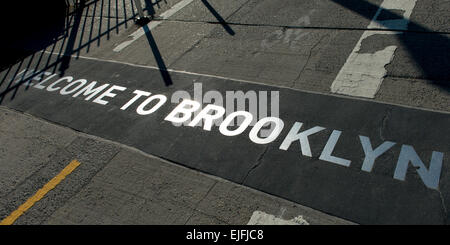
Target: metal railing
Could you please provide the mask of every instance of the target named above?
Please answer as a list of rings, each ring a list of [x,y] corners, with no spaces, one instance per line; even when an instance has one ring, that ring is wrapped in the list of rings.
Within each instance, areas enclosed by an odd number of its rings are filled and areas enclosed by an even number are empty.
[[[138,13],[138,18],[136,19],[136,23],[140,25],[144,25],[148,23],[150,21],[150,17],[144,14],[142,7],[142,5],[141,0],[134,0],[135,5]]]

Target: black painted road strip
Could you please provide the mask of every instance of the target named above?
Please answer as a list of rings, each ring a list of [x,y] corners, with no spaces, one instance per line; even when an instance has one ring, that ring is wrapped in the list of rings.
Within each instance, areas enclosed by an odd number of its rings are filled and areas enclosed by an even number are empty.
[[[450,116],[446,114],[371,102],[309,93],[287,89],[214,78],[171,72],[172,86],[166,86],[158,70],[121,64],[91,60],[81,58],[72,60],[64,75],[89,81],[98,81],[97,86],[105,83],[126,87],[126,91],[114,91],[118,95],[113,98],[104,97],[110,103],[103,105],[84,100],[83,96],[62,95],[57,91],[51,92],[21,85],[17,91],[4,83],[1,88],[3,98],[2,105],[87,133],[122,143],[182,165],[230,180],[358,223],[367,224],[442,224],[449,221],[448,213],[450,198],[449,162]],[[276,140],[266,145],[257,145],[248,138],[250,127],[238,136],[228,137],[221,134],[215,125],[211,131],[205,131],[201,127],[175,126],[163,119],[178,105],[170,103],[171,94],[182,89],[193,95],[194,82],[203,84],[203,91],[217,90],[225,96],[225,91],[280,91],[280,117],[286,126]],[[438,190],[428,188],[417,173],[418,169],[409,164],[404,182],[393,177],[402,145],[411,145],[428,168],[433,151],[443,152],[443,163]],[[287,151],[278,148],[295,122],[303,122],[302,131],[319,125],[326,129],[310,136],[309,141],[313,157],[302,156],[298,142],[293,142]],[[136,113],[136,108],[144,99],[138,101],[126,110],[119,109],[133,97],[135,89],[147,91],[153,94],[164,94],[170,100],[153,114],[143,116]],[[397,144],[377,159],[371,172],[361,171],[365,155],[358,136],[368,136],[374,149],[387,140]],[[349,160],[351,164],[347,167],[318,159],[333,130],[343,131],[331,155]],[[47,85],[56,80],[56,76]]]

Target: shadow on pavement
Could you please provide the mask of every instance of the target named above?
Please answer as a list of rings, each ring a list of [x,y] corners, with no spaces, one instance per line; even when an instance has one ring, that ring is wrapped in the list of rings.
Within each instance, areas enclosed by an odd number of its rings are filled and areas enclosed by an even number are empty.
[[[226,31],[231,35],[235,35],[235,33],[222,17],[210,4],[207,0],[201,0],[202,2],[206,7],[214,16],[217,20],[219,24],[220,23],[225,30]]]
[[[166,86],[169,86],[173,84],[173,83],[164,61],[161,55],[155,40],[150,30],[147,25],[145,25],[141,28],[143,28],[147,39],[150,46],[152,50],[152,52],[156,61],[160,72]]]
[[[79,27],[82,17],[85,5],[85,0],[80,0],[80,4],[78,8],[75,11],[73,24],[69,35],[67,39],[68,39],[67,45],[64,52],[64,55],[61,60],[61,64],[59,68],[60,74],[62,77],[64,74],[66,69],[69,68],[69,65],[74,48],[75,42],[78,32]]]
[[[2,35],[0,42],[2,49],[2,56],[0,60],[0,69],[3,70],[12,64],[17,62],[36,51],[43,49],[60,38],[65,33],[68,20],[67,15],[68,9],[64,1],[59,1],[52,3],[37,1],[21,2],[23,1],[10,1],[7,7],[1,7],[0,20]]]
[[[1,73],[0,82],[0,105],[4,99],[6,95],[11,95],[10,100],[13,100],[20,86],[43,72],[57,73],[61,78],[70,65],[71,59],[77,59],[81,51],[89,53],[93,45],[100,46],[102,41],[110,39],[111,32],[119,33],[119,27],[131,27],[137,15],[133,1],[125,0],[79,0],[77,5],[73,10],[67,6],[66,1],[42,1],[16,2],[10,7],[1,9],[3,13],[1,23],[5,38],[0,39],[0,44],[3,50],[0,66]],[[156,58],[166,85],[173,84],[152,35],[148,32],[147,37]],[[43,50],[49,55],[45,58]],[[161,1],[152,4],[159,5]],[[147,11],[151,11],[147,4]],[[8,16],[6,12],[12,13]]]

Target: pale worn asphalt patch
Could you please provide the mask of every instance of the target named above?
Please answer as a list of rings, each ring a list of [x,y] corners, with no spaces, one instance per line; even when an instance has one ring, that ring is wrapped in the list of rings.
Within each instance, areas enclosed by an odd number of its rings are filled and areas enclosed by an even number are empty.
[[[250,219],[248,223],[248,225],[309,225],[309,223],[301,216],[296,217],[290,220],[286,220],[275,216],[270,214],[265,213],[260,211],[255,211]]]
[[[391,31],[382,32],[369,30],[364,32],[350,55],[333,82],[331,86],[331,92],[353,96],[365,97],[370,98],[374,98],[380,87],[383,80],[387,73],[385,66],[392,61],[397,46],[390,46],[386,47],[382,50],[378,50],[374,53],[365,53],[361,52],[361,46],[363,41],[367,38],[373,35],[393,35],[402,33]],[[398,1],[392,0],[384,0],[367,28],[368,29],[407,30],[408,23],[414,7],[417,0]],[[393,17],[394,19],[381,20],[380,15],[384,11],[402,11],[403,13],[399,15],[400,19]]]

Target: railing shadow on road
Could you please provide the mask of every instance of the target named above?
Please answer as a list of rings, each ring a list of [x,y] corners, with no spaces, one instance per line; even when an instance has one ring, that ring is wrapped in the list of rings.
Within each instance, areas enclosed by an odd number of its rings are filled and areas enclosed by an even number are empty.
[[[210,12],[216,19],[218,24],[220,24],[228,34],[233,35],[235,35],[235,32],[233,30],[225,20],[215,9],[207,0],[201,0],[201,1]],[[155,11],[153,6],[156,5],[159,7],[159,2],[164,1],[162,0],[158,0],[155,2],[153,4],[151,0],[145,0],[145,6],[144,10],[147,10],[149,15],[154,19],[154,15]]]
[[[169,86],[173,84],[173,82],[162,57],[155,40],[150,29],[145,24],[143,27],[146,37],[158,66],[159,69],[166,86]],[[224,29],[231,35],[235,35],[235,33],[222,17],[210,4],[207,0],[201,0],[205,6],[217,20],[219,24],[221,24]],[[162,0],[154,2],[150,0],[144,0],[145,6],[143,10],[147,10],[147,14],[153,19],[155,14],[154,6],[155,4],[159,6],[159,4]]]
[[[221,24],[225,31],[231,35],[235,35],[235,33],[232,29],[222,17],[211,5],[207,0],[201,0],[202,2],[205,6],[217,20],[219,24]]]
[[[44,15],[49,16],[51,23],[44,23],[51,28],[42,28],[42,23],[37,22],[33,24],[38,27],[40,35],[30,35],[30,31],[14,30],[11,36],[16,35],[18,39],[6,43],[2,42],[2,46],[8,54],[13,54],[2,60],[0,70],[3,74],[0,78],[0,105],[6,96],[11,95],[9,99],[13,100],[21,86],[41,72],[57,73],[61,78],[69,67],[71,59],[78,59],[82,51],[88,53],[92,50],[92,46],[101,46],[102,42],[110,40],[111,32],[119,33],[119,29],[124,27],[126,29],[134,25],[134,21],[138,15],[133,2],[126,0],[80,0],[78,5],[72,13],[67,12],[68,7],[64,4],[56,6],[52,3],[49,7],[50,11],[46,11],[42,4],[34,18]],[[152,47],[156,59],[160,58],[158,65],[163,64],[162,57],[154,41]],[[167,79],[168,72],[164,64],[161,68],[166,85],[170,85]],[[152,7],[147,6],[147,11],[154,11],[153,6],[161,4],[163,0],[150,3]],[[36,71],[30,75],[23,71]],[[45,58],[44,52],[49,56]],[[17,36],[17,32],[23,36]],[[28,84],[24,90],[28,90]]]
[[[173,82],[162,57],[155,40],[150,30],[147,25],[145,25],[141,28],[143,28],[148,42],[152,50],[152,52],[157,63],[160,72],[166,86],[169,86],[173,84]]]
[[[166,65],[159,50],[158,46],[150,30],[147,25],[145,25],[142,27],[145,33],[146,37],[158,66],[160,72],[166,86],[169,86],[173,84],[173,82]],[[156,5],[160,7],[159,5],[162,0],[158,0],[154,2],[150,0],[145,0],[144,2],[145,6],[143,10],[145,11],[146,10],[148,15],[153,19],[155,15],[155,12],[154,5]]]
[[[405,48],[418,68],[422,71],[419,78],[431,81],[436,85],[450,93],[450,71],[449,67],[450,61],[450,39],[441,33],[435,32],[413,21],[409,20],[408,26],[407,30],[392,30],[401,32],[395,36]],[[366,9],[377,9],[380,7],[364,0],[330,0],[370,20],[374,18]],[[387,22],[380,21],[385,19],[400,20],[405,18],[389,9],[382,9],[384,18],[377,18],[377,22],[382,25]]]

